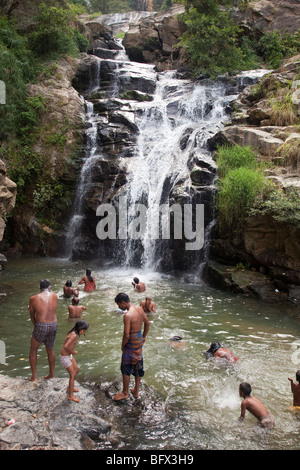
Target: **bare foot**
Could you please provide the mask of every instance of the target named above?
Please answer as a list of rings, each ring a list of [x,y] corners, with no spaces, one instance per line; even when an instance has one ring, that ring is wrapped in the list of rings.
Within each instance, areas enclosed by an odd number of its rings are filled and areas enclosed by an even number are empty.
[[[139,394],[137,393],[136,392],[134,388],[133,388],[129,390],[131,391],[131,392],[135,398],[138,398]]]
[[[117,394],[112,398],[117,401],[128,398],[129,396],[129,394],[126,394],[122,392],[121,392]]]
[[[34,382],[35,381],[37,381],[37,377],[32,377],[27,380]]]
[[[68,400],[76,402],[80,402],[80,400],[76,397],[73,395],[72,395],[68,397]]]
[[[79,389],[75,388],[73,388],[73,392],[79,392]],[[69,386],[66,391],[68,394],[69,392]]]
[[[44,379],[50,379],[55,377],[53,376],[49,374],[49,375],[42,377]]]

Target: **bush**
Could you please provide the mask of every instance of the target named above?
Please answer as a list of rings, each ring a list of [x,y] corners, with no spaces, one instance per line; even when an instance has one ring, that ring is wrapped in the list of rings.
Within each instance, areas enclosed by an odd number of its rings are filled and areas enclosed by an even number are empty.
[[[266,187],[266,182],[262,172],[251,168],[241,167],[235,169],[229,170],[225,178],[219,181],[219,189],[217,195],[217,205],[221,223],[222,223],[229,227],[240,228],[242,224],[245,220],[249,213],[250,209],[254,206],[256,199],[264,194]]]
[[[290,57],[299,53],[300,51],[300,31],[293,35],[287,32],[282,34],[277,30],[267,33],[261,37],[258,43],[258,49],[263,56],[266,63],[268,65],[275,69],[279,67],[283,58]]]
[[[285,192],[279,189],[274,189],[271,193],[268,198],[260,202],[257,206],[250,211],[250,215],[265,214],[271,215],[273,219],[280,223],[284,224],[288,224],[298,229],[300,228],[300,204],[299,191],[294,187],[290,187]]]
[[[73,12],[69,9],[61,9],[54,7],[49,7],[43,2],[39,7],[39,12],[36,18],[35,30],[29,35],[29,43],[32,50],[39,56],[51,56],[65,53],[73,56],[77,51],[76,40],[74,37],[74,31],[70,24],[70,23],[73,18]]]
[[[225,177],[230,170],[242,167],[252,168],[253,169],[257,168],[257,158],[250,146],[226,145],[217,148],[217,156],[218,172],[221,177]]]

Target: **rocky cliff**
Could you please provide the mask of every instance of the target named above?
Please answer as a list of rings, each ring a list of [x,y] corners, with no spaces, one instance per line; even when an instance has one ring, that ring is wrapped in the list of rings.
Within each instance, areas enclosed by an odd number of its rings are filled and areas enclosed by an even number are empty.
[[[6,225],[6,219],[11,213],[15,205],[17,189],[17,185],[7,177],[7,173],[5,163],[0,159],[0,243],[3,238]],[[6,259],[4,255],[0,254],[0,271],[5,267],[6,263]]]
[[[234,105],[235,111],[232,115],[232,124],[213,137],[210,142],[211,150],[215,149],[217,144],[234,144],[251,146],[256,152],[260,161],[267,161],[272,164],[266,172],[266,177],[285,193],[293,188],[299,196],[300,180],[299,167],[300,147],[299,149],[300,135],[298,122],[300,114],[299,87],[298,72],[300,65],[300,55],[285,62],[280,69],[274,71],[263,78],[254,86],[246,87]],[[278,291],[288,298],[295,301],[300,300],[300,260],[299,227],[292,221],[279,221],[269,212],[255,215],[246,220],[241,230],[231,231],[228,227],[225,231],[217,225],[214,231],[211,243],[211,258],[225,265],[215,264],[212,260],[207,267],[207,279],[213,279],[214,283],[226,280],[225,284],[232,289],[251,292],[266,298],[274,299],[278,298]],[[283,96],[290,96],[292,113],[289,117],[274,112],[274,97],[279,89]],[[252,267],[252,271],[247,270],[247,280],[241,280],[242,276],[240,271],[241,286],[231,274],[238,271],[229,269],[229,265],[240,265]],[[260,281],[256,289],[254,287],[256,272]]]

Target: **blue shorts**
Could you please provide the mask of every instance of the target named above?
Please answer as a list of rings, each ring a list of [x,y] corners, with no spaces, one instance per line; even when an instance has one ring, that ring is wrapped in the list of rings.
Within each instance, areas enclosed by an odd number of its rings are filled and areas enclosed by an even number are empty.
[[[132,375],[136,377],[143,377],[144,375],[143,363],[143,359],[142,359],[135,364],[121,364],[121,370],[122,374],[127,375]]]

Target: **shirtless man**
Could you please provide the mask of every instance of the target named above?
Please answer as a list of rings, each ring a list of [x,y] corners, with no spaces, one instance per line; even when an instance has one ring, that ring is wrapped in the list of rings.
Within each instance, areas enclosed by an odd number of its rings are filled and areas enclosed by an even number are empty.
[[[204,353],[207,359],[212,358],[210,357],[221,358],[226,359],[228,362],[233,363],[237,362],[239,359],[237,356],[228,349],[224,347],[222,347],[220,343],[216,342],[210,344],[210,349],[208,350]]]
[[[120,293],[116,296],[115,301],[120,309],[128,311],[123,316],[124,329],[121,349],[122,351],[122,357],[121,368],[123,383],[123,390],[114,396],[114,400],[121,400],[129,397],[129,391],[130,375],[134,375],[135,379],[135,386],[131,391],[135,398],[138,398],[141,377],[144,377],[142,348],[146,340],[150,323],[143,309],[139,306],[132,305],[127,294]],[[144,323],[143,334],[141,330]]]
[[[144,292],[146,289],[145,285],[142,281],[141,283],[137,277],[136,276],[133,280],[132,284],[134,288],[134,291],[139,292]]]
[[[263,427],[270,429],[274,427],[275,422],[274,418],[260,401],[261,400],[249,395],[251,395],[251,385],[245,382],[242,382],[239,387],[239,394],[243,399],[241,406],[241,414],[239,418],[240,422],[244,420],[246,409],[251,413],[259,420],[259,424]]]
[[[69,314],[69,318],[77,318],[81,317],[82,312],[86,310],[86,307],[81,305],[79,305],[79,298],[77,297],[73,297],[72,299],[72,303],[68,308]]]
[[[156,304],[152,301],[151,297],[146,297],[145,300],[140,303],[140,305],[143,309],[145,313],[155,313],[156,309]]]
[[[44,379],[54,378],[55,354],[53,349],[57,330],[57,319],[56,315],[57,303],[57,295],[51,292],[49,280],[45,279],[40,281],[40,293],[31,297],[29,302],[28,309],[30,313],[30,317],[34,327],[31,339],[31,344],[29,357],[32,374],[31,381],[37,380],[36,370],[37,360],[37,352],[41,343],[44,343],[47,351],[50,371],[48,376],[43,377]]]

